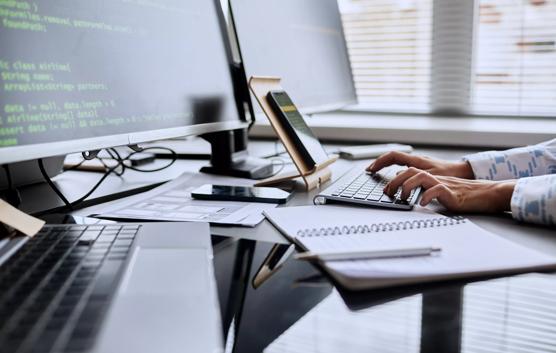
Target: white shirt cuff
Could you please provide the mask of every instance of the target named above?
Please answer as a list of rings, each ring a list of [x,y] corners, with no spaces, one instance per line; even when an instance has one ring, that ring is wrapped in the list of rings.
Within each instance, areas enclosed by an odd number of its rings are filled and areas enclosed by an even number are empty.
[[[512,215],[516,220],[546,225],[556,225],[556,175],[547,175],[535,177],[522,178],[517,181],[511,200],[511,207]]]
[[[476,179],[495,180],[495,176],[498,176],[498,167],[496,164],[496,159],[495,152],[482,152],[474,154],[465,156],[462,158],[469,163],[472,169]]]

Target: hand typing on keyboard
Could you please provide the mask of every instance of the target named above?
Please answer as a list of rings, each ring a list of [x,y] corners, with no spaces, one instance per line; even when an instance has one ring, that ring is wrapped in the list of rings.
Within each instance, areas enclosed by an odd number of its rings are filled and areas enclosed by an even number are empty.
[[[427,190],[422,194],[420,203],[423,207],[435,199],[453,212],[502,212],[510,209],[510,202],[515,185],[515,180],[503,181],[468,180],[474,177],[473,172],[468,162],[446,162],[419,156],[414,156],[399,152],[391,152],[380,157],[367,169],[373,173],[394,164],[410,166],[407,170],[401,172],[385,185],[384,193],[391,196],[398,194],[402,200],[407,199],[412,191],[419,187]]]
[[[366,170],[370,172],[375,173],[391,165],[399,165],[416,168],[427,172],[433,175],[450,176],[468,179],[474,179],[473,171],[469,163],[465,161],[452,162],[434,159],[428,157],[408,154],[406,153],[396,151],[392,151],[377,158]]]

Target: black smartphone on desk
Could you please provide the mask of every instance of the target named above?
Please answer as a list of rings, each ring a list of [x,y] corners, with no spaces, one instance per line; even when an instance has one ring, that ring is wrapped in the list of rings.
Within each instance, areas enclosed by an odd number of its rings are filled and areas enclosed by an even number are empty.
[[[272,203],[283,204],[289,200],[292,194],[283,190],[277,188],[263,187],[254,187],[232,186],[216,185],[206,184],[190,192],[193,199],[208,200],[233,201]]]
[[[279,119],[281,124],[295,144],[304,161],[310,166],[314,166],[328,160],[329,158],[326,152],[317,138],[306,123],[302,115],[297,109],[295,105],[289,96],[285,91],[270,91],[267,95],[267,101]]]

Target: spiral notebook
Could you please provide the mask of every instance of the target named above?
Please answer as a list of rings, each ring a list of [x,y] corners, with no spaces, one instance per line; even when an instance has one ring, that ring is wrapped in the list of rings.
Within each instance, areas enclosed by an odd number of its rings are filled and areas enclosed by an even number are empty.
[[[443,249],[439,255],[429,256],[366,260],[325,261],[322,266],[335,280],[345,287],[354,290],[375,288],[472,277],[478,277],[556,269],[556,258],[519,245],[483,229],[464,218],[459,217],[453,218],[441,215],[424,208],[417,208],[410,212],[391,210],[329,205],[322,206],[283,207],[264,212],[267,219],[287,238],[306,251],[321,253],[334,251],[342,252],[436,246]]]

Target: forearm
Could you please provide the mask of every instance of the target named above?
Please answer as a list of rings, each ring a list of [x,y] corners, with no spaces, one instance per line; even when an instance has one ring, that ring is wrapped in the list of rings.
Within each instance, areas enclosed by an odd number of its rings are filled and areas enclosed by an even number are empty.
[[[494,189],[493,198],[493,210],[500,212],[505,212],[511,210],[511,202],[514,192],[515,192],[516,180],[511,180],[507,181],[497,182]]]

